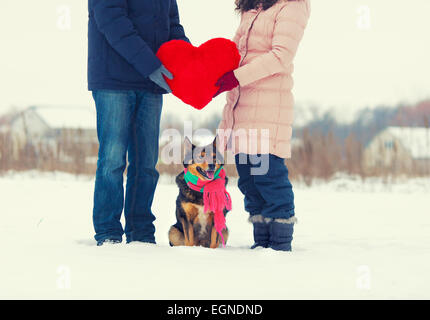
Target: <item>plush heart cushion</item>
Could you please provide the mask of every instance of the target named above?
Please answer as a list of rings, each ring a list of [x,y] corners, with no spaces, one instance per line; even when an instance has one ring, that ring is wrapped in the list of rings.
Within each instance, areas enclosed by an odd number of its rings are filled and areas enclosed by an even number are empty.
[[[208,41],[197,48],[187,42],[180,40],[173,40],[163,44],[157,53],[157,57],[161,60],[164,65],[174,76],[173,80],[165,79],[171,88],[173,94],[184,102],[200,110],[204,108],[212,99],[214,95],[219,89],[215,84],[222,75],[237,68],[241,58],[235,43],[229,40],[221,38],[217,38]]]

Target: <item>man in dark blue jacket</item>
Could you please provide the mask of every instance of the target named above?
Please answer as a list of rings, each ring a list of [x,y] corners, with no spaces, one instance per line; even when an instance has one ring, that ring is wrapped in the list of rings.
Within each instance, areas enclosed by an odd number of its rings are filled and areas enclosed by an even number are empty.
[[[155,54],[160,46],[167,41],[175,39],[188,40],[180,23],[176,0],[89,0],[88,63],[88,86],[94,97],[97,113],[97,130],[99,141],[99,157],[97,167],[94,198],[93,221],[98,245],[108,242],[121,242],[125,231],[127,242],[136,241],[155,243],[154,216],[151,209],[154,194],[159,175],[155,168],[158,158],[158,144],[163,94],[171,91],[163,76],[172,77],[162,64]],[[124,202],[123,178],[128,152],[128,161],[126,194]],[[120,220],[123,208],[126,222],[124,231]]]

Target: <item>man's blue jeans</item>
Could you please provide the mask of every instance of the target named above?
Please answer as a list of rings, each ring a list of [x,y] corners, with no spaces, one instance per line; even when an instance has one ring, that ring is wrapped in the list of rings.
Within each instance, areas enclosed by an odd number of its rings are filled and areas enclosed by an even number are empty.
[[[97,113],[97,131],[99,142],[99,149],[94,196],[93,221],[96,234],[95,238],[98,243],[108,240],[121,240],[124,233],[120,220],[123,208],[126,222],[125,231],[127,242],[138,241],[155,243],[155,228],[153,223],[155,219],[151,209],[155,190],[158,181],[159,175],[155,168],[158,160],[160,121],[162,106],[162,95],[141,91],[98,90],[93,92]],[[128,161],[126,193],[124,202],[123,174],[126,167],[126,157],[128,151]]]

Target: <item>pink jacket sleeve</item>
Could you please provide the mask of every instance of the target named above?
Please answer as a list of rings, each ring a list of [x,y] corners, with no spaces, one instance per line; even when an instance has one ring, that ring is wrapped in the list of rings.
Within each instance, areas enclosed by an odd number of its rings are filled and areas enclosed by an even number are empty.
[[[237,30],[237,31],[234,36],[232,40],[238,47],[240,37],[241,33],[240,35],[240,30]]]
[[[239,68],[234,71],[236,77],[242,87],[264,78],[281,72],[292,63],[304,33],[310,14],[310,10],[308,1],[294,1],[285,5],[278,14],[276,18],[275,27],[273,33],[272,50],[260,56],[249,63]]]

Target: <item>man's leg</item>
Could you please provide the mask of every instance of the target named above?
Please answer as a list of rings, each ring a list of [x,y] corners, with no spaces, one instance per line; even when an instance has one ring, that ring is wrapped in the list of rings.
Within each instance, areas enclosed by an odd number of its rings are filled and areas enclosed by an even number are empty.
[[[125,211],[126,225],[125,230],[127,242],[136,241],[155,243],[155,228],[153,223],[155,219],[151,209],[159,174],[156,169],[156,165],[158,160],[160,121],[162,106],[162,95],[145,92],[137,92],[138,100],[136,108],[135,120],[130,129],[130,141],[128,150],[129,164],[127,176],[127,184],[125,206]]]
[[[97,131],[99,142],[99,149],[94,196],[93,221],[96,234],[95,239],[100,244],[107,240],[121,240],[124,232],[120,222],[120,219],[124,203],[123,174],[126,164],[126,157],[129,135],[129,129],[134,107],[135,98],[133,92],[121,91],[100,90],[92,92],[96,104],[97,116]]]

